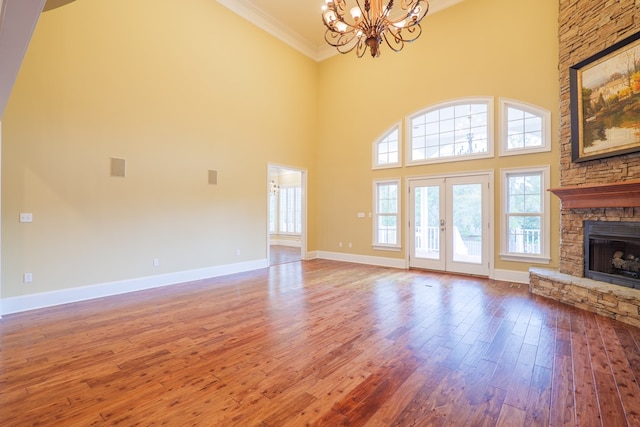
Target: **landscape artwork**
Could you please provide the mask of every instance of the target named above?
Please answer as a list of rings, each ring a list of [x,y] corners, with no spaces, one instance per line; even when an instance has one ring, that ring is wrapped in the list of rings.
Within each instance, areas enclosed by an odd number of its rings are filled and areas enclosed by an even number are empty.
[[[572,161],[579,162],[640,151],[640,32],[583,61],[570,69],[572,151]]]

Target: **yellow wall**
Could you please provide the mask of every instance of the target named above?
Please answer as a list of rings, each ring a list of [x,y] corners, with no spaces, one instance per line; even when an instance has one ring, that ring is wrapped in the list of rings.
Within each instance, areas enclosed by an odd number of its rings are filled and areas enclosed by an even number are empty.
[[[424,34],[397,55],[384,46],[380,57],[374,60],[369,56],[358,59],[353,54],[329,59],[320,64],[319,99],[320,132],[318,150],[318,247],[323,250],[377,256],[404,258],[406,249],[404,225],[402,231],[403,251],[398,253],[372,250],[372,222],[370,218],[358,219],[357,212],[372,212],[373,180],[380,178],[401,178],[404,190],[405,177],[491,169],[495,170],[495,224],[501,224],[499,216],[500,190],[500,168],[523,166],[551,165],[551,186],[557,186],[559,147],[558,139],[559,111],[557,0],[469,0],[426,18],[423,22]],[[552,112],[552,152],[499,158],[497,145],[494,158],[490,159],[406,167],[371,171],[371,143],[404,117],[426,107],[457,98],[472,96],[494,96],[497,137],[498,97],[515,99],[539,106]],[[559,203],[552,197],[551,243],[553,264],[557,265]],[[497,253],[500,247],[498,227],[494,227],[495,251],[495,266],[499,269],[526,271],[530,264],[501,261]],[[338,242],[353,242],[352,248],[338,246]]]
[[[13,296],[264,259],[267,251],[267,162],[308,169],[310,184],[315,179],[314,152],[317,122],[317,64],[211,0],[174,1],[170,0],[78,1],[42,14],[2,121],[2,298]],[[126,159],[127,175],[125,179],[109,177],[110,157]],[[218,170],[218,186],[207,185],[208,169]],[[33,212],[34,223],[19,224],[19,212]],[[33,272],[32,284],[22,284],[22,273]],[[310,245],[315,245],[313,222],[310,227]],[[153,258],[159,258],[160,266],[153,267]]]
[[[173,1],[169,0],[82,0],[42,14],[2,121],[2,298],[266,258],[268,163],[308,169],[308,250],[404,258],[407,244],[400,253],[373,251],[371,219],[357,219],[356,212],[371,212],[373,179],[414,176],[456,171],[495,169],[506,167],[551,164],[553,187],[558,181],[558,95],[557,0],[469,0],[426,18],[423,36],[397,55],[384,47],[380,59],[338,55],[318,64],[246,22],[212,0]],[[467,96],[493,96],[511,98],[537,105],[552,111],[552,152],[505,158],[492,159],[371,171],[371,144],[381,134],[409,114],[436,103]],[[110,157],[127,159],[127,178],[109,178]],[[557,264],[558,203],[552,198],[552,264]],[[500,261],[496,255],[496,268],[525,271],[530,265]],[[207,170],[218,170],[218,186],[207,185]],[[33,212],[34,223],[19,224],[19,212]],[[22,284],[22,273],[33,272],[33,284]],[[353,248],[339,248],[337,242],[352,242]],[[159,267],[152,267],[153,257],[160,259]],[[499,204],[500,190],[496,185],[495,200]],[[499,236],[495,227],[496,251]]]

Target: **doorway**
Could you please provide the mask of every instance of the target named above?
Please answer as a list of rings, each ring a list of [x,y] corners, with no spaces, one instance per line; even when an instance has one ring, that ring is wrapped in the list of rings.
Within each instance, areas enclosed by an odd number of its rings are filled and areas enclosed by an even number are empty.
[[[417,178],[409,181],[409,194],[410,214],[408,230],[409,236],[408,241],[410,246],[409,267],[486,276],[490,275],[490,256],[491,252],[490,223],[492,217],[491,174],[485,173],[472,175],[460,175],[432,178]]]
[[[268,222],[267,233],[269,266],[299,261],[305,259],[306,247],[306,174],[304,170],[274,165],[268,165]]]

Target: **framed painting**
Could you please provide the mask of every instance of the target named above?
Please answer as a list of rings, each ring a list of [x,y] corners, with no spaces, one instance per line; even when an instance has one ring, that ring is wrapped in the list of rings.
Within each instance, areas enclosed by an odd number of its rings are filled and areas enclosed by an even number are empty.
[[[640,31],[570,68],[571,134],[572,161],[579,162],[603,158],[640,151]]]

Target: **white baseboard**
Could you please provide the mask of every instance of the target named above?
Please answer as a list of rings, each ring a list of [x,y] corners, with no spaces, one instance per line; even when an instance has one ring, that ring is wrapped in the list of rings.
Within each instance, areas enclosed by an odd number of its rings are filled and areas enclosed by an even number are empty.
[[[42,293],[0,299],[0,319],[3,315],[87,300],[165,286],[260,269],[270,267],[267,259],[261,259],[252,261],[173,273],[105,283]],[[403,269],[408,268],[406,260],[402,259],[330,252],[326,251],[312,251],[307,253],[307,260],[318,259],[323,259]],[[529,273],[525,272],[495,269],[493,279],[526,284],[529,283]]]
[[[378,266],[404,269],[408,268],[407,263],[405,259],[404,259],[370,256],[322,251],[317,251],[317,258],[337,261],[341,261],[362,264],[366,264]]]
[[[529,272],[525,272],[509,270],[495,269],[494,271],[494,275],[493,279],[503,281],[513,282],[517,283],[528,284],[529,282]]]
[[[2,315],[86,300],[171,285],[260,269],[270,267],[267,259],[251,261],[166,274],[118,281],[48,292],[7,298],[0,300],[0,311]]]

